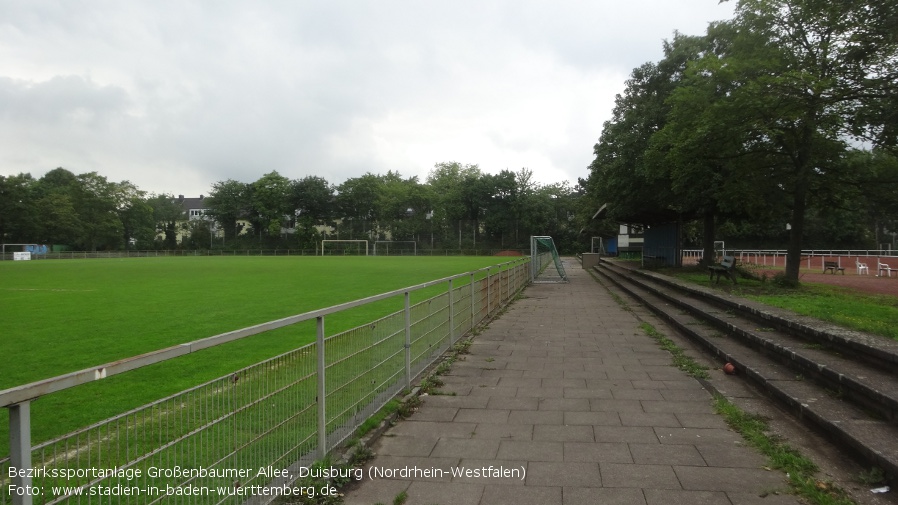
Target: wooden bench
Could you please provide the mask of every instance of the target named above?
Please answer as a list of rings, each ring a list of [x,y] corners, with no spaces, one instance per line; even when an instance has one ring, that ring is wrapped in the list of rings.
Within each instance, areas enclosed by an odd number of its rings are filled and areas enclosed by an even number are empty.
[[[824,261],[824,269],[823,271],[824,275],[827,271],[831,271],[835,276],[836,271],[840,271],[844,276],[844,267],[839,266],[838,262],[832,261]]]
[[[651,255],[643,255],[643,266],[652,266],[659,267],[665,265],[665,257],[661,256]]]
[[[719,283],[720,276],[722,275],[731,280],[736,284],[736,280],[735,271],[736,261],[734,256],[723,256],[721,263],[714,265],[708,267],[710,274],[709,280],[714,278],[715,274],[717,278],[715,282]]]

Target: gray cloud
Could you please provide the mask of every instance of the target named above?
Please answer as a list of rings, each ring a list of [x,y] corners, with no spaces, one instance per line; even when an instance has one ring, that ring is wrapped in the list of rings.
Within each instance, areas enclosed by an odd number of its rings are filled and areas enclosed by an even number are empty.
[[[594,144],[630,69],[661,56],[661,41],[676,31],[701,34],[708,21],[729,17],[732,7],[709,0],[564,1],[560,2],[503,0],[447,2],[385,0],[381,2],[91,2],[10,2],[0,28],[0,130],[5,140],[0,150],[0,174],[30,172],[37,176],[59,165],[77,172],[96,170],[114,180],[129,179],[148,191],[192,194],[207,193],[212,182],[232,178],[249,182],[274,169],[293,179],[314,173],[336,183],[369,171],[425,176],[436,162],[451,160],[479,164],[486,172],[529,167],[541,183],[585,177]]]

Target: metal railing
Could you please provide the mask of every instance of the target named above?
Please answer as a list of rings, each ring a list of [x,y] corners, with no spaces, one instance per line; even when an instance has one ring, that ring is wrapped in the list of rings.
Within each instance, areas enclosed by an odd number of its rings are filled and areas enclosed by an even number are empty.
[[[832,249],[825,250],[802,250],[801,254],[803,265],[807,268],[823,268],[825,261],[838,261],[846,258],[846,265],[853,265],[855,259],[872,258],[885,259],[898,257],[898,251],[894,250]],[[750,263],[763,266],[784,267],[786,260],[786,250],[746,249],[726,249],[722,253],[738,258],[741,263]],[[681,253],[684,265],[696,264],[703,258],[703,249],[683,249]]]
[[[278,486],[288,486],[310,465],[347,440],[362,423],[403,390],[411,387],[412,381],[460,338],[509,302],[529,283],[529,257],[514,261],[230,332],[34,383],[0,391],[0,406],[10,409],[10,456],[0,458],[0,505],[123,503],[128,504],[186,503],[241,503],[263,491],[277,495]],[[217,345],[303,322],[314,322],[316,342],[32,447],[30,431],[30,403],[42,396]],[[324,319],[342,316],[344,311],[394,297],[403,297],[404,309],[350,330],[327,336]],[[441,292],[413,305],[410,294],[434,286]]]

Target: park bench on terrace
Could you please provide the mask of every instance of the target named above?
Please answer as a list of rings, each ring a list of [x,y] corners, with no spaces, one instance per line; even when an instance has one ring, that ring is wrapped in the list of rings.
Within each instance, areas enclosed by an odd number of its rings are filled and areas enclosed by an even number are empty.
[[[824,269],[823,271],[824,275],[827,271],[831,271],[834,275],[839,270],[844,276],[844,267],[842,267],[835,261],[824,261]]]
[[[734,256],[723,256],[722,261],[718,264],[709,266],[710,275],[709,280],[714,278],[715,274],[717,278],[715,282],[719,283],[720,276],[722,275],[731,280],[736,284],[735,267],[736,261]]]

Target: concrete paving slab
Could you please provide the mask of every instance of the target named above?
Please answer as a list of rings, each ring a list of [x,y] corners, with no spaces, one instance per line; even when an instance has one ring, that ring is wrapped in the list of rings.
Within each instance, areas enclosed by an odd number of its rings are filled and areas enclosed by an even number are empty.
[[[672,467],[668,465],[651,465],[635,463],[630,464],[612,463],[600,463],[604,487],[619,487],[649,489],[683,489]]]
[[[565,487],[563,490],[563,505],[644,505],[646,502],[642,490],[638,489],[601,488]]]
[[[512,411],[509,416],[508,421],[509,424],[523,424],[527,425],[548,424],[552,424],[556,425],[564,423],[564,417],[566,412],[562,410],[539,410],[535,411]]]
[[[620,413],[612,412],[594,412],[572,411],[570,412],[564,412],[564,424],[569,425],[611,426],[622,426]]]
[[[587,462],[634,463],[628,444],[624,443],[592,442],[564,442],[564,460],[574,462]]]
[[[633,462],[644,465],[666,465],[671,466],[676,465],[707,466],[706,460],[702,456],[698,449],[694,446],[681,446],[649,444],[640,444],[632,443],[627,445],[631,454]]]
[[[431,421],[448,422],[453,420],[459,408],[449,407],[436,407],[429,403],[420,407],[415,413],[415,421]]]
[[[486,408],[495,409],[522,410],[538,410],[539,406],[539,398],[518,398],[494,397],[489,400]]]
[[[792,496],[775,493],[787,489],[783,474],[764,470],[764,458],[746,446],[713,411],[710,395],[701,385],[670,364],[670,356],[640,330],[640,312],[623,310],[608,292],[575,263],[565,259],[571,281],[567,284],[530,286],[516,303],[476,337],[469,353],[454,363],[443,389],[457,395],[428,395],[417,413],[388,430],[376,446],[377,456],[368,466],[411,471],[411,475],[363,481],[346,492],[345,504],[391,503],[399,491],[408,491],[407,504],[571,504],[769,504],[798,503]],[[517,468],[525,480],[461,472],[493,467]],[[445,470],[437,479],[413,471]]]
[[[596,442],[614,442],[637,443],[660,443],[653,427],[643,426],[632,427],[630,426],[594,426],[594,434]]]
[[[504,441],[503,439],[500,443],[497,459],[524,460],[532,462],[539,461],[564,461],[564,444],[560,442],[536,441]]]
[[[410,436],[385,436],[379,438],[377,442],[371,449],[376,453],[387,454],[395,456],[430,456],[439,439]]]
[[[621,421],[621,425],[628,426],[670,427],[675,428],[683,427],[681,421],[672,413],[648,413],[640,411],[629,411],[627,412],[620,412],[619,415]]]
[[[602,476],[599,470],[599,464],[591,462],[577,462],[566,461],[562,462],[533,462],[528,465],[528,470],[526,481],[526,486],[560,486],[597,487],[602,487]]]
[[[594,431],[593,426],[589,425],[534,425],[533,440],[538,441],[575,441],[594,442]]]
[[[770,471],[759,468],[705,467],[685,466],[674,466],[673,468],[684,489],[746,493],[756,492],[760,494],[787,491],[787,484],[785,478],[780,472]]]
[[[416,481],[411,483],[407,491],[408,498],[403,505],[431,505],[439,503],[450,503],[460,505],[479,505],[483,496],[484,485],[458,482],[428,482]],[[384,503],[393,503],[389,501]]]
[[[562,488],[557,486],[508,486],[492,485],[486,487],[483,493],[481,504],[506,505],[562,505]]]
[[[492,409],[488,408],[482,409],[469,409],[463,408],[458,410],[457,414],[454,420],[459,422],[480,423],[507,423],[510,410],[502,409]]]
[[[729,505],[732,503],[726,493],[721,492],[699,491],[673,490],[667,490],[647,489],[645,492],[645,503],[648,505]]]
[[[438,440],[431,454],[435,457],[452,458],[495,458],[499,447],[499,440],[473,439],[446,438]]]
[[[473,438],[481,440],[488,439],[511,440],[533,440],[533,425],[525,424],[496,424],[482,423],[477,425]]]

